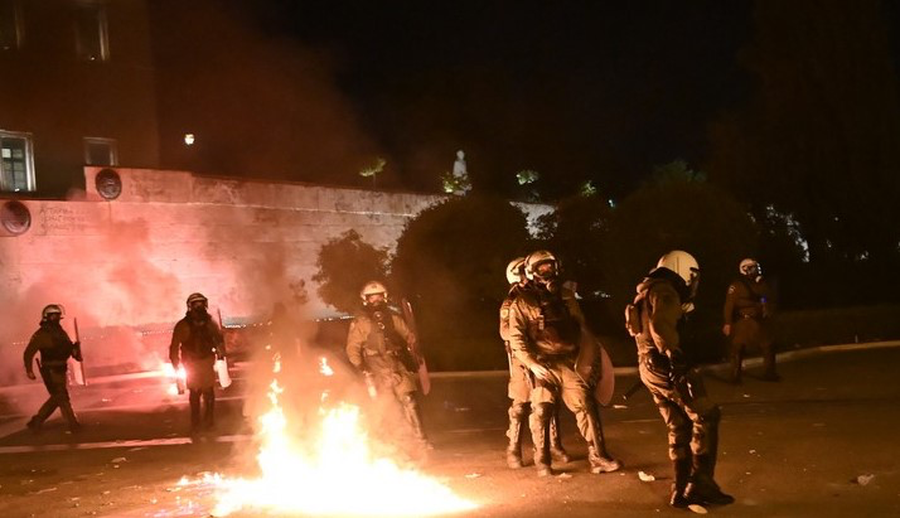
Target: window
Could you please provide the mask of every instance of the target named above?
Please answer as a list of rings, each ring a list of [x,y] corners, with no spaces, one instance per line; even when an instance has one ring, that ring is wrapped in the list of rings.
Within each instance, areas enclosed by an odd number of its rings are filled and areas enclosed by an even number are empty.
[[[21,47],[23,33],[21,7],[18,0],[0,0],[0,51],[16,50]]]
[[[107,61],[109,57],[108,30],[105,4],[92,2],[84,2],[77,5],[75,13],[76,19],[77,52],[80,59],[87,61]]]
[[[0,190],[10,192],[35,191],[35,184],[32,143],[30,134],[0,131]]]
[[[118,165],[117,141],[113,139],[105,138],[88,137],[84,139],[85,162],[87,165],[104,166],[114,166]]]

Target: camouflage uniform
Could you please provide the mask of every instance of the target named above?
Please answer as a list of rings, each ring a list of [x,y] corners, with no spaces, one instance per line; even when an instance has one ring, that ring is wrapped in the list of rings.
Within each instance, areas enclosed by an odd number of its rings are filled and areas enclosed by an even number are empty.
[[[678,290],[685,285],[678,275],[664,268],[658,268],[638,285],[635,303],[640,312],[641,330],[636,339],[641,380],[650,392],[668,429],[669,456],[675,468],[675,488],[673,492],[673,505],[688,505],[683,501],[676,504],[675,497],[682,498],[689,480],[701,479],[712,484],[717,453],[718,433],[721,409],[708,398],[699,373],[690,369],[680,374],[669,359],[682,356],[678,325],[684,314],[683,303],[686,294]]]
[[[536,379],[530,395],[532,410],[529,421],[535,447],[534,462],[541,475],[551,473],[548,433],[555,406],[560,398],[575,415],[579,431],[589,444],[589,461],[594,473],[613,471],[621,467],[620,463],[610,458],[606,451],[597,402],[587,381],[576,373],[575,366],[583,338],[588,337],[582,313],[572,290],[564,286],[551,292],[539,282],[533,282],[520,289],[509,308],[510,346],[514,355],[526,366],[540,364],[550,370],[556,378],[551,382]]]
[[[768,283],[760,278],[758,281],[743,276],[731,283],[728,289],[724,309],[724,324],[730,327],[732,379],[735,383],[741,381],[743,353],[750,347],[758,346],[764,359],[765,379],[772,380],[778,379],[775,367],[775,353],[769,325],[773,304]]]
[[[510,345],[509,320],[509,309],[521,286],[513,285],[503,302],[500,309],[500,325],[499,332],[505,346],[509,364],[510,379],[508,383],[508,396],[511,402],[508,412],[509,418],[509,427],[506,434],[509,440],[507,451],[507,462],[510,468],[518,468],[522,467],[521,448],[521,433],[526,417],[530,414],[529,401],[533,384],[529,370],[512,352]],[[567,453],[562,445],[559,430],[559,405],[556,404],[554,415],[550,422],[550,446],[552,458],[566,464],[570,460]]]
[[[215,388],[216,378],[214,368],[216,358],[226,356],[223,336],[219,327],[207,313],[197,316],[190,311],[175,326],[169,348],[169,357],[172,364],[176,368],[183,362],[187,376],[186,383],[189,393],[191,424],[192,430],[196,431],[201,426],[201,397],[205,404],[202,423],[207,429],[214,426]]]
[[[81,362],[81,354],[79,348],[71,340],[59,322],[41,321],[40,327],[32,336],[24,352],[23,357],[26,371],[32,378],[34,357],[39,351],[41,356],[39,364],[41,377],[50,396],[26,425],[32,430],[37,432],[46,420],[58,407],[71,432],[80,429],[80,425],[72,408],[67,386],[67,363],[70,356]]]
[[[403,318],[384,304],[368,307],[353,320],[348,333],[346,348],[347,355],[353,366],[367,375],[374,384],[379,395],[390,394],[400,403],[406,419],[416,439],[427,445],[427,439],[422,426],[420,411],[416,398],[417,386],[417,371],[410,351],[414,350],[417,338],[407,325]]]

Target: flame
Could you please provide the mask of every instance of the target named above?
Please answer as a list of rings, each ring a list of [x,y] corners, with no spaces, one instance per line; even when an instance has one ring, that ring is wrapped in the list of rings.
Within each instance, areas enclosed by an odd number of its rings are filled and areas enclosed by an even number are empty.
[[[334,371],[327,362],[327,358],[321,356],[319,360],[320,366],[319,372],[326,377],[330,377],[334,375]]]
[[[167,389],[167,395],[174,396],[178,395],[178,384],[180,381],[183,385],[186,381],[186,372],[183,365],[179,365],[177,371],[172,364],[167,362],[161,364],[160,369],[162,376],[170,380],[170,383]]]
[[[275,378],[269,386],[270,410],[259,418],[261,446],[257,458],[261,474],[257,479],[226,478],[216,474],[207,476],[205,481],[216,488],[217,504],[212,512],[213,516],[222,517],[241,510],[255,510],[270,513],[326,515],[389,516],[421,516],[454,513],[474,509],[476,505],[455,495],[448,487],[414,470],[402,468],[390,459],[376,456],[371,450],[367,435],[360,424],[360,409],[344,402],[331,409],[320,408],[322,418],[320,430],[312,445],[304,446],[295,442],[287,429],[288,422],[278,400],[284,390]],[[319,364],[323,375],[330,376],[334,373],[322,357]],[[276,357],[275,372],[280,371],[280,363]]]

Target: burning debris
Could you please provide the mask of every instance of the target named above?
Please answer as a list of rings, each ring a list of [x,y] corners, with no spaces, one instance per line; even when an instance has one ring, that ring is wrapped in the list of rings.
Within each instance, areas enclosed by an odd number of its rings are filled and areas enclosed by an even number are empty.
[[[288,432],[288,419],[280,403],[284,388],[277,378],[282,369],[280,357],[276,355],[272,371],[275,375],[268,389],[270,409],[258,419],[260,447],[256,459],[260,474],[254,478],[231,478],[216,474],[205,474],[199,482],[211,488],[216,503],[211,515],[221,518],[244,509],[279,514],[343,515],[372,516],[422,516],[446,514],[474,509],[476,504],[461,498],[436,480],[412,469],[402,467],[393,459],[377,455],[361,422],[361,411],[359,407],[343,402],[331,403],[328,397],[321,397],[318,412],[321,417],[317,431],[306,440],[302,440]],[[325,358],[320,358],[318,366],[321,376],[330,377],[335,373]],[[178,486],[192,484],[185,476]],[[348,488],[352,488],[354,498],[347,498]]]

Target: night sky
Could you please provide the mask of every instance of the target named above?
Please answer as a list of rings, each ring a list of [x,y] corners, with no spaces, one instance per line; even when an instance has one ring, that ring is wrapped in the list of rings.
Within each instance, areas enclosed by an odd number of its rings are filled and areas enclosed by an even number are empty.
[[[360,164],[382,155],[389,161],[382,186],[423,191],[439,190],[438,174],[451,169],[456,149],[466,150],[470,175],[476,187],[515,196],[515,172],[526,168],[540,171],[539,190],[549,200],[577,192],[579,184],[591,179],[604,195],[620,198],[632,190],[659,165],[683,158],[694,169],[706,167],[710,144],[710,125],[749,101],[756,83],[742,60],[755,35],[753,1],[497,2],[319,2],[231,0],[215,4],[266,45],[277,46],[287,62],[296,48],[298,61],[315,61],[325,83],[337,90],[345,120],[351,120],[362,144],[346,152]],[[297,171],[275,174],[276,166],[266,168],[269,176],[336,184],[365,184],[350,165],[325,159],[306,165],[303,157],[292,159]],[[896,19],[898,8],[885,9],[886,19]]]
[[[353,100],[367,129],[391,155],[409,157],[410,174],[405,179],[413,186],[427,189],[427,182],[417,181],[414,148],[442,149],[450,162],[456,146],[467,151],[473,176],[495,189],[510,188],[515,171],[529,167],[560,183],[543,187],[554,194],[575,188],[573,183],[590,177],[618,195],[654,166],[680,157],[695,162],[704,156],[707,119],[740,97],[745,79],[736,64],[736,53],[750,32],[748,2],[675,2],[559,3],[533,2],[366,2],[344,11],[326,3],[277,2],[257,10],[268,30],[277,30],[330,53],[337,60],[339,83]]]

